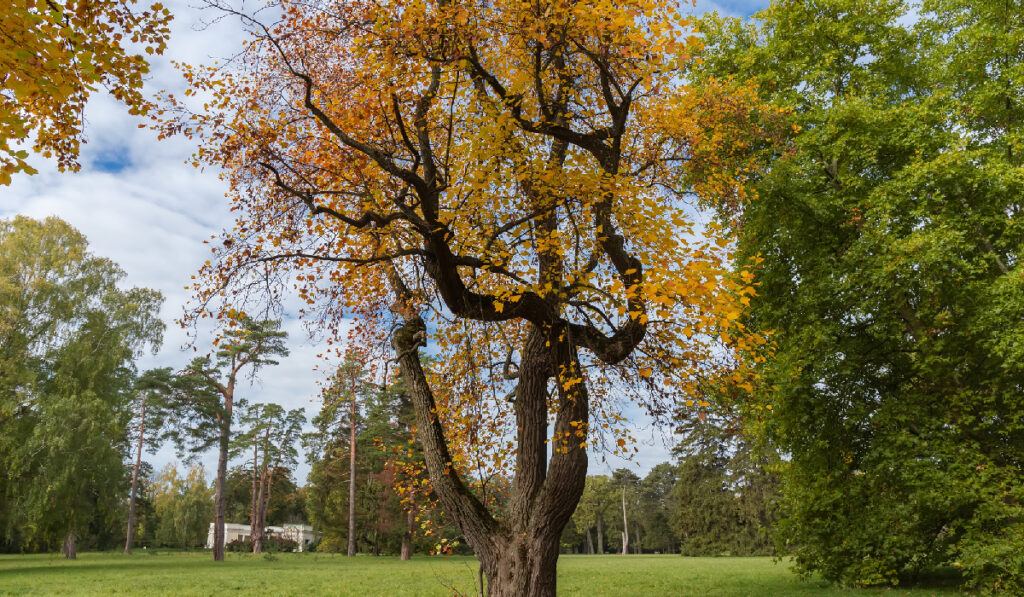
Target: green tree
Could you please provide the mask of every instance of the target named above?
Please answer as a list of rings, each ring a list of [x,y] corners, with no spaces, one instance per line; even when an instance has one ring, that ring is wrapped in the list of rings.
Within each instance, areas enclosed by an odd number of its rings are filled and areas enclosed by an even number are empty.
[[[604,554],[604,540],[607,514],[614,504],[614,497],[609,477],[600,475],[587,476],[583,493],[573,517],[574,522],[578,531],[586,535],[588,553]],[[596,531],[596,552],[591,533],[592,528]]]
[[[176,414],[176,426],[168,433],[181,451],[201,452],[216,446],[219,454],[217,474],[214,518],[215,530],[213,561],[222,561],[224,557],[225,489],[234,411],[239,402],[236,392],[239,375],[248,367],[250,376],[255,376],[263,366],[278,364],[272,357],[288,355],[285,345],[286,333],[279,330],[280,322],[272,320],[255,320],[242,314],[238,314],[216,344],[218,348],[213,358],[209,355],[197,357],[178,375],[175,384],[177,390],[175,402],[171,407]]]
[[[250,535],[253,553],[262,553],[268,514],[278,472],[291,470],[297,463],[298,452],[296,446],[306,419],[302,409],[286,410],[279,405],[258,403],[246,407],[239,420],[242,431],[232,439],[231,455],[251,457],[251,482],[249,519],[251,527]]]
[[[758,179],[758,199],[750,203],[741,219],[738,263],[763,258],[747,324],[758,330],[775,330],[776,354],[763,368],[758,400],[746,405],[748,425],[792,459],[784,474],[784,515],[779,525],[779,547],[793,555],[799,570],[820,572],[827,579],[858,584],[895,583],[941,563],[962,566],[969,584],[980,590],[1024,591],[1024,307],[1020,259],[1024,238],[1024,100],[1024,10],[1019,2],[928,0],[915,9],[916,19],[899,0],[801,2],[784,0],[757,14],[752,24],[709,16],[701,25],[706,44],[696,84],[731,77],[757,80],[764,99],[794,108],[794,149]]]
[[[205,470],[199,465],[191,467],[185,477],[180,477],[175,465],[167,464],[154,482],[152,500],[158,522],[155,533],[157,544],[187,549],[204,545],[208,535],[209,521],[213,513],[213,491],[207,484]]]
[[[41,221],[18,217],[0,223],[0,467],[6,471],[0,479],[0,495],[6,507],[0,510],[0,521],[9,540],[45,547],[61,541],[65,556],[75,558],[78,536],[88,529],[94,519],[120,510],[126,487],[124,460],[127,450],[127,433],[135,374],[134,360],[148,347],[158,347],[164,327],[157,314],[163,297],[156,291],[140,288],[124,288],[124,273],[114,262],[90,254],[84,236],[57,217]]]

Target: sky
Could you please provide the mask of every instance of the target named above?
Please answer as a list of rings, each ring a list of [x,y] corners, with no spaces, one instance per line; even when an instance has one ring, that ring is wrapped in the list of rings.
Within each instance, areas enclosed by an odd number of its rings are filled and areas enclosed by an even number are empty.
[[[147,354],[137,363],[140,370],[156,367],[180,368],[192,358],[186,333],[173,323],[190,297],[186,287],[210,251],[203,241],[232,225],[225,185],[214,172],[199,170],[185,163],[194,149],[193,143],[180,137],[160,141],[150,129],[138,127],[144,120],[129,115],[127,108],[101,93],[93,95],[86,109],[86,141],[81,153],[82,170],[77,173],[59,173],[53,164],[35,155],[30,161],[40,172],[33,176],[18,174],[9,187],[0,187],[0,219],[19,214],[39,219],[57,215],[85,234],[94,254],[112,259],[125,270],[128,285],[158,289],[165,299],[161,315],[167,326],[163,344],[156,354]],[[168,90],[180,96],[185,83],[171,61],[205,65],[232,55],[245,39],[236,21],[225,20],[205,25],[214,15],[194,7],[195,0],[172,0],[163,2],[173,12],[172,35],[165,53],[151,60],[151,76],[146,85],[147,93]],[[320,407],[318,382],[324,374],[313,369],[323,348],[310,341],[300,321],[288,315],[282,325],[288,333],[290,354],[277,365],[263,370],[255,386],[242,385],[239,392],[251,402],[274,402],[288,409],[304,407],[310,419]],[[616,467],[628,466],[643,476],[653,465],[671,459],[663,433],[652,429],[638,413],[633,413],[640,452],[632,464],[610,455],[604,463],[599,453],[591,456],[590,474],[606,474]],[[768,4],[763,0],[698,1],[693,13],[715,10],[726,16],[747,16]],[[172,448],[164,447],[157,454],[144,457],[157,470],[177,458]],[[216,454],[212,451],[199,458],[211,476],[216,468]],[[310,468],[302,461],[294,477],[303,484]],[[198,349],[208,350],[200,336]]]

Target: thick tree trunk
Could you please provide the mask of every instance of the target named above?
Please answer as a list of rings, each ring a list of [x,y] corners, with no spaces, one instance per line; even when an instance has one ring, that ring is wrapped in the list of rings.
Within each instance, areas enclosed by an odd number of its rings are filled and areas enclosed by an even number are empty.
[[[516,468],[506,516],[500,521],[495,520],[450,464],[452,459],[443,427],[436,416],[436,402],[421,365],[417,349],[426,333],[425,323],[418,315],[404,312],[405,324],[396,330],[393,341],[402,372],[415,408],[419,436],[432,486],[446,513],[450,514],[478,558],[487,580],[487,594],[491,597],[517,596],[554,597],[556,589],[556,569],[561,533],[576,507],[584,489],[587,461],[585,446],[574,432],[588,422],[589,404],[584,383],[556,384],[558,410],[555,421],[553,441],[548,442],[548,382],[555,372],[578,379],[579,364],[565,328],[556,327],[543,331],[532,328],[522,352],[514,404],[518,426]],[[393,276],[392,281],[400,289],[402,283]]]
[[[75,531],[69,531],[66,535],[62,543],[61,554],[67,559],[77,559],[77,537]]]
[[[415,520],[414,512],[411,508],[407,513],[407,529],[403,535],[401,547],[401,560],[407,560],[411,559],[412,551],[412,539]]]
[[[622,506],[623,524],[624,526],[622,534],[622,555],[628,555],[629,553],[628,549],[629,543],[628,521],[626,512],[625,485],[623,485],[621,493],[622,498],[621,502]]]
[[[143,392],[142,398],[140,418],[139,435],[136,460],[133,470],[131,487],[130,492],[125,551],[126,555],[131,552],[135,527],[135,515],[138,473],[141,465],[141,461],[144,439],[145,422],[147,393]]]
[[[219,443],[219,453],[215,495],[215,511],[213,557],[213,561],[223,561],[225,546],[225,483],[227,472],[227,465],[229,449],[230,431],[230,404],[226,412],[226,420],[221,421],[221,433]]]
[[[356,555],[355,518],[356,462],[356,397],[355,388],[351,388],[350,426],[350,474],[349,493],[348,516],[348,538],[347,555],[351,557]]]
[[[604,554],[604,552],[603,522],[602,517],[599,512],[596,517],[597,533],[598,554]]]
[[[594,554],[594,547],[593,540],[590,528],[587,528],[586,535],[586,542],[587,554]]]

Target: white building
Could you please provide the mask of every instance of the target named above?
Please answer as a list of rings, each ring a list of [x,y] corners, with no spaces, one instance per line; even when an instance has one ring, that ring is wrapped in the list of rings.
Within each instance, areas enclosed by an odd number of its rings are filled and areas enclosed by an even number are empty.
[[[281,526],[271,526],[266,528],[266,535],[295,541],[297,545],[296,551],[301,552],[315,539],[315,534],[311,525],[299,524],[288,524]],[[249,540],[251,528],[248,524],[225,523],[225,544],[238,539]],[[212,549],[214,545],[214,523],[211,522],[209,528],[206,549]]]

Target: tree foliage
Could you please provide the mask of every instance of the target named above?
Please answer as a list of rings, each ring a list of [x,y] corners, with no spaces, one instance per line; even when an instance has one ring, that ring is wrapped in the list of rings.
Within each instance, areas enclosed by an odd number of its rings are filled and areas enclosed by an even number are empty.
[[[0,185],[7,185],[16,172],[36,172],[26,161],[28,153],[17,146],[21,141],[30,141],[33,149],[47,157],[55,157],[60,170],[79,170],[78,153],[83,140],[83,111],[89,95],[102,85],[115,98],[131,106],[132,113],[145,113],[149,105],[140,92],[149,67],[144,56],[132,51],[143,50],[146,54],[163,53],[169,33],[170,12],[158,3],[140,11],[135,0],[10,0],[0,5],[0,136]]]
[[[780,451],[790,456],[779,545],[794,555],[799,569],[853,584],[895,583],[941,563],[963,567],[968,583],[979,590],[1021,591],[1024,577],[1022,506],[1024,432],[1021,354],[1024,306],[1021,270],[1024,133],[1024,11],[1018,2],[927,0],[913,10],[899,0],[800,2],[776,2],[749,24],[710,16],[700,27],[706,34],[701,74],[714,81],[727,76],[755,80],[765,100],[795,107],[796,151],[759,177],[758,196],[742,216],[739,259],[763,258],[757,274],[760,284],[748,321],[756,330],[775,330],[776,355],[764,368],[757,409],[748,409],[752,429],[761,429]]]
[[[142,288],[123,288],[124,272],[110,260],[89,254],[85,236],[55,217],[43,221],[19,217],[0,222],[0,455],[0,497],[6,505],[0,512],[0,521],[7,536],[35,546],[48,546],[69,538],[72,555],[75,536],[87,532],[94,517],[108,516],[117,509],[126,489],[123,461],[127,447],[126,435],[135,376],[134,360],[148,347],[158,347],[165,325],[157,318],[162,298],[158,292]]]

